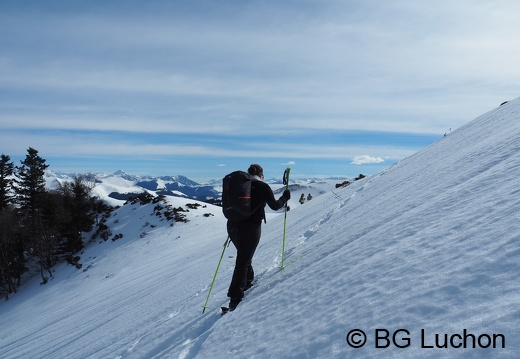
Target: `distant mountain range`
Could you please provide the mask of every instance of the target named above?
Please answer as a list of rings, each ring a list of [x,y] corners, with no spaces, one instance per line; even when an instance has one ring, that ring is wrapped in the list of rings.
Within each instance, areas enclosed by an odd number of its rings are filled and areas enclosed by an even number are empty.
[[[121,170],[112,174],[96,173],[67,173],[48,171],[46,173],[47,186],[52,189],[57,187],[60,183],[71,180],[77,176],[81,176],[93,183],[94,190],[95,194],[104,199],[112,199],[125,201],[129,198],[144,192],[153,193],[159,195],[164,195],[188,198],[208,203],[216,203],[220,202],[221,192],[215,180],[209,184],[200,184],[185,177],[180,175],[176,176],[141,176],[131,175]]]
[[[98,173],[66,173],[47,170],[45,175],[48,189],[58,188],[60,183],[70,181],[77,176],[83,177],[92,184],[94,194],[112,204],[117,205],[141,193],[145,192],[153,194],[179,197],[192,199],[203,202],[219,205],[221,200],[221,180],[212,180],[204,184],[198,183],[182,175],[168,176],[140,176],[128,174],[121,169],[112,174]],[[300,191],[310,191],[315,196],[323,192],[324,187],[329,188],[336,181],[340,182],[346,179],[346,178],[312,179],[314,178],[295,181],[291,181],[291,190]],[[265,180],[270,184],[275,192],[283,185],[281,179]]]

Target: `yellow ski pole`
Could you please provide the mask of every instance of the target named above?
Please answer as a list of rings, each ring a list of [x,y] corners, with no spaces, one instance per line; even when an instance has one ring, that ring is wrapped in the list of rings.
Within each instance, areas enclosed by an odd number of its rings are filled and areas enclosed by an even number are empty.
[[[228,236],[224,245],[221,256],[219,261],[211,284],[210,287],[206,300],[205,304],[204,304],[202,313],[204,313],[207,307],[209,306],[207,306],[210,296],[211,292],[217,276],[218,271],[222,261],[226,247],[229,246],[230,241],[230,237]]]
[[[286,232],[286,225],[288,206],[287,208],[287,203],[285,203],[284,225],[283,233],[282,250],[282,259],[280,268],[283,269],[285,268],[284,259],[285,261],[285,252]],[[290,169],[289,167],[285,170],[283,178],[283,184],[286,185],[286,190],[289,189],[289,179]]]

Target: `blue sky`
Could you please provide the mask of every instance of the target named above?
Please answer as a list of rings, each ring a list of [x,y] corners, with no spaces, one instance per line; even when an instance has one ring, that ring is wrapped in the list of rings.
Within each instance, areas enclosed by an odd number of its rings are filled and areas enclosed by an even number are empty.
[[[50,0],[28,1],[3,0],[0,4],[0,152],[9,155],[18,165],[29,147],[36,148],[52,170],[70,172],[113,172],[122,169],[131,174],[184,175],[194,179],[217,178],[255,162],[263,165],[267,177],[280,177],[288,164],[296,177],[348,176],[375,173],[410,155],[503,102],[519,96],[520,75],[518,37],[520,30],[520,2],[513,0],[481,1],[477,0],[395,1],[358,0],[288,1],[136,1],[128,0],[98,1]]]

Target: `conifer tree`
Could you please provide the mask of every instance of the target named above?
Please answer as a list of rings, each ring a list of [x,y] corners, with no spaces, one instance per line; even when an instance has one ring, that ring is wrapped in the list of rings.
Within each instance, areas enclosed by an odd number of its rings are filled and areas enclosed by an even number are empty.
[[[18,179],[15,182],[15,191],[17,195],[17,200],[20,206],[20,218],[23,230],[20,234],[21,247],[23,247],[23,251],[36,260],[43,282],[45,284],[48,280],[45,271],[52,277],[50,269],[57,261],[55,243],[57,239],[55,235],[50,231],[48,226],[43,217],[43,202],[46,196],[45,179],[45,171],[48,166],[43,158],[38,155],[38,151],[30,147],[24,161],[21,161],[21,166],[16,166]]]
[[[0,157],[0,211],[8,207],[12,202],[12,195],[11,191],[13,182],[12,176],[14,171],[14,164],[10,161],[10,157],[6,155],[2,154]]]
[[[87,232],[91,230],[94,224],[94,214],[93,210],[94,204],[93,200],[90,195],[92,188],[89,184],[89,181],[85,178],[77,176],[73,181],[61,185],[59,191],[64,199],[64,206],[69,218],[62,226],[63,231],[62,236],[67,239],[63,246],[64,252],[72,254],[82,249],[83,247],[81,232]]]
[[[38,151],[30,147],[27,151],[28,153],[24,161],[21,161],[22,166],[17,166],[17,174],[18,180],[15,180],[16,185],[16,192],[18,196],[18,201],[22,208],[28,210],[30,216],[35,216],[38,208],[39,196],[45,192],[45,181],[44,177],[46,168],[49,166],[44,163],[47,161],[38,155]]]
[[[15,212],[8,208],[0,211],[0,297],[3,297],[7,300],[10,293],[16,292],[20,282],[22,274],[26,270],[25,265],[25,261],[22,248],[20,248],[20,243],[17,233],[18,227]]]
[[[16,291],[17,286],[19,285],[21,276],[24,270],[24,264],[23,251],[19,251],[19,241],[17,236],[18,224],[14,209],[11,205],[14,203],[14,197],[12,192],[14,179],[13,177],[14,171],[14,165],[11,161],[9,156],[2,154],[0,157],[0,295],[7,299],[9,294]]]

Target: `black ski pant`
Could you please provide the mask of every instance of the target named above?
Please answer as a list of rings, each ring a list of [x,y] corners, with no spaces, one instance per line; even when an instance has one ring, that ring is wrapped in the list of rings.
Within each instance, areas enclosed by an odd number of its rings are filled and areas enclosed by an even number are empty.
[[[235,267],[228,293],[228,297],[236,300],[244,298],[244,291],[251,286],[254,278],[254,271],[252,265],[252,259],[260,240],[261,232],[261,223],[257,224],[248,222],[234,222],[228,221],[227,227],[230,238],[237,250]]]

